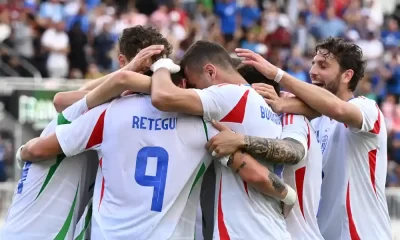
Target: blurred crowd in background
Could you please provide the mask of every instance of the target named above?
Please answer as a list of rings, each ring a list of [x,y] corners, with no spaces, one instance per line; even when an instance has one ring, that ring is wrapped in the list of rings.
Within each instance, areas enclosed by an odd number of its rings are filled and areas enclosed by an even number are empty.
[[[121,0],[117,1],[107,0],[16,0],[0,6],[0,64],[7,64],[9,71],[0,71],[0,76],[11,76],[32,77],[32,73],[22,66],[22,62],[28,62],[38,69],[43,77],[59,79],[64,82],[70,79],[94,79],[118,69],[118,38],[124,28],[139,25],[152,25],[158,28],[175,47],[171,57],[178,61],[191,44],[196,40],[205,39],[221,43],[233,56],[235,47],[248,48],[264,56],[271,62],[303,81],[310,82],[308,72],[314,52],[314,46],[320,40],[330,36],[343,38],[357,43],[363,50],[367,65],[366,77],[360,83],[356,93],[377,100],[385,116],[390,138],[388,142],[389,162],[388,186],[400,186],[400,107],[399,103],[400,91],[400,31],[399,26],[400,8],[396,8],[393,14],[384,17],[377,0],[214,0]],[[0,137],[0,181],[4,180],[4,159],[11,161],[9,144]]]

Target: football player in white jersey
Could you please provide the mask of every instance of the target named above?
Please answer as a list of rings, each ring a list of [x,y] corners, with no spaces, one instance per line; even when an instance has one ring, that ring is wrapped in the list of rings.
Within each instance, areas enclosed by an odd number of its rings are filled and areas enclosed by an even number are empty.
[[[152,65],[160,68],[152,75],[152,99],[154,106],[163,111],[179,111],[191,114],[202,116],[207,120],[214,120],[226,123],[234,131],[245,134],[268,138],[279,138],[282,130],[280,117],[274,113],[261,97],[251,87],[242,85],[247,83],[234,68],[229,54],[218,44],[206,41],[198,41],[190,47],[183,57],[181,64],[189,84],[203,90],[191,89],[180,89],[172,84],[169,73],[165,66],[160,66],[168,59],[161,59]],[[216,169],[217,184],[216,197],[216,221],[214,229],[214,239],[257,239],[261,238],[274,239],[290,239],[290,234],[287,232],[280,201],[266,196],[261,192],[249,187],[235,172],[217,164]],[[283,169],[281,165],[274,165],[263,162],[262,164],[270,168],[271,172],[275,171],[276,175],[272,174],[266,175],[274,182],[279,182],[275,175],[281,176]],[[234,162],[231,166],[240,176],[247,167],[247,160]],[[274,185],[278,190],[285,191],[284,185],[278,184]],[[296,192],[289,192],[289,195],[294,194]],[[264,172],[263,167],[258,170]]]
[[[65,155],[56,156],[58,158],[41,163],[35,163],[29,162],[24,166],[21,179],[18,185],[3,228],[0,235],[3,239],[84,239],[87,228],[88,229],[91,217],[91,199],[98,162],[98,158],[94,152],[90,152],[73,157],[74,161],[64,161]],[[133,70],[144,67],[142,62],[155,55],[161,53],[167,56],[171,51],[171,46],[163,36],[154,28],[139,26],[125,29],[120,40],[120,64],[123,70]],[[55,101],[55,108],[60,111],[68,108],[46,127],[41,136],[47,136],[55,132],[56,125],[68,124],[87,110],[86,102],[82,100],[70,107],[69,106],[83,97],[88,92],[70,92],[57,94]],[[81,89],[90,90],[114,75],[110,74],[104,77],[84,85]],[[163,44],[162,48],[155,46],[145,49],[150,44]],[[139,52],[135,61],[127,62]],[[49,197],[56,200],[48,201]],[[22,229],[32,229],[28,231]],[[75,170],[80,168],[82,171]],[[81,218],[77,225],[79,217]]]
[[[26,162],[22,171],[22,176],[16,188],[12,203],[7,214],[3,228],[0,234],[0,239],[72,239],[77,222],[80,214],[78,206],[83,202],[87,202],[90,198],[89,189],[84,187],[92,183],[85,183],[86,176],[91,174],[91,169],[97,165],[95,152],[90,155],[79,155],[65,161],[66,156],[61,154],[56,157],[42,163],[38,163]],[[61,113],[46,127],[41,136],[47,136],[53,134],[57,125],[69,124],[72,121],[77,118],[87,110],[86,100],[82,99]]]
[[[232,138],[230,139],[229,135],[224,138],[223,134],[219,134],[210,140],[209,145],[211,150],[217,148],[224,154],[230,154],[238,148],[244,146],[236,145],[231,146],[230,152],[226,152],[230,140],[233,143],[245,143],[246,148],[244,150],[254,156],[261,157],[265,161],[286,164],[283,173],[283,178],[288,185],[295,189],[298,195],[298,200],[289,215],[286,219],[287,227],[293,239],[323,239],[318,226],[317,219],[317,215],[320,198],[321,188],[322,156],[318,142],[313,129],[309,121],[303,116],[284,113],[281,117],[283,130],[281,136],[281,140],[260,138],[240,135],[227,132]],[[249,65],[243,65],[238,68],[238,72],[251,84],[263,82],[277,98],[280,93],[280,85],[272,80],[268,79],[253,67]],[[294,148],[294,154],[288,151],[280,151],[278,145],[287,149]]]
[[[277,164],[285,164],[283,174],[283,178],[287,184],[295,189],[298,195],[298,200],[290,213],[286,219],[287,227],[293,239],[323,239],[318,227],[317,218],[317,214],[320,197],[321,188],[322,154],[314,132],[309,121],[304,116],[283,113],[281,117],[283,129],[280,139],[270,139],[244,135],[235,133],[231,131],[224,131],[212,138],[207,145],[210,151],[218,150],[220,156],[229,155],[240,149],[263,161],[271,162]],[[264,82],[274,94],[279,95],[279,85],[272,80],[267,79],[252,66],[246,65],[239,67],[238,72],[250,83],[257,83]],[[214,126],[221,130],[223,126]],[[290,149],[294,149],[291,151],[286,151]]]
[[[319,227],[324,238],[328,240],[349,239],[392,239],[390,222],[385,194],[385,185],[387,170],[387,132],[383,115],[375,101],[362,97],[354,98],[353,92],[364,74],[364,63],[361,49],[356,45],[337,38],[329,38],[316,46],[316,53],[310,73],[313,85],[308,84],[298,80],[274,66],[258,55],[248,50],[238,49],[238,55],[246,58],[246,63],[254,66],[267,77],[277,80],[286,89],[296,95],[296,98],[269,101],[278,112],[280,107],[284,112],[300,113],[306,104],[324,116],[313,121],[314,128],[317,132],[323,154],[323,174],[321,199],[318,217]],[[300,102],[297,98],[305,102]]]

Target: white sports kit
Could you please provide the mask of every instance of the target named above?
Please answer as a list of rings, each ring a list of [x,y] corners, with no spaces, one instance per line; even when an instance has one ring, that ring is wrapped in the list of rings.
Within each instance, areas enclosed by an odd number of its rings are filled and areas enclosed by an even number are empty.
[[[21,178],[17,186],[3,227],[0,233],[0,239],[24,240],[27,239],[34,240],[57,239],[55,240],[73,239],[76,224],[84,211],[86,205],[91,197],[90,185],[94,183],[95,170],[97,169],[96,157],[94,152],[87,153],[68,158],[63,155],[59,155],[56,159],[36,163],[26,162],[23,168]],[[84,98],[68,108],[64,111],[45,128],[40,136],[47,136],[54,133],[57,125],[66,125],[87,111],[86,99]]]
[[[323,174],[321,199],[318,217],[319,226],[323,237],[327,240],[349,239],[353,240],[364,239],[392,239],[385,192],[385,188],[387,165],[387,132],[383,116],[375,101],[361,97],[349,100],[361,111],[363,117],[363,121],[361,130],[353,128],[324,116],[313,121],[313,125],[319,139],[323,156]]]
[[[283,174],[284,182],[296,190],[298,197],[294,207],[286,219],[287,227],[293,239],[304,240],[319,240],[323,239],[318,226],[317,219],[317,215],[320,197],[322,177],[321,178],[322,166],[322,156],[319,143],[309,121],[303,115],[282,114],[282,124],[283,128],[282,132],[281,139],[290,138],[299,141],[304,147],[306,153],[304,159],[295,165],[286,165]]]
[[[95,191],[93,198],[93,205],[92,238],[97,240],[106,239],[130,240],[193,239],[195,232],[195,222],[199,198],[202,176],[211,161],[211,157],[204,147],[207,140],[218,132],[203,122],[202,117],[190,116],[178,113],[161,112],[152,106],[150,96],[144,95],[133,95],[114,100],[110,103],[104,104],[90,110],[70,124],[57,127],[56,134],[63,151],[68,157],[90,149],[96,150],[100,159],[100,167],[96,178]]]
[[[229,168],[216,163],[216,191],[214,235],[214,239],[290,239],[290,235],[287,231],[279,200],[264,195],[249,186],[234,172]],[[198,94],[202,102],[204,113],[204,119],[209,120],[213,119],[225,124],[234,131],[242,134],[267,138],[280,138],[282,131],[281,121],[279,116],[273,112],[260,95],[253,89],[249,86],[228,84],[220,84],[222,85],[213,86],[203,90],[195,90]],[[270,170],[275,172],[278,176],[282,175],[283,165],[277,165],[265,164]]]

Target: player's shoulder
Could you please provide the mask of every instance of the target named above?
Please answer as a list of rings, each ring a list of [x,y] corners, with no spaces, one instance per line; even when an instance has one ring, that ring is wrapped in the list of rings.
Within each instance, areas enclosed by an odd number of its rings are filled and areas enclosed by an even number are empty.
[[[224,83],[222,84],[214,85],[207,88],[209,90],[221,92],[228,92],[237,91],[241,91],[243,92],[249,90],[247,89],[251,89],[251,86],[248,84],[234,84]]]
[[[358,96],[358,97],[353,98],[348,101],[349,102],[354,104],[357,105],[367,106],[376,108],[377,106],[377,104],[375,100],[362,96]]]

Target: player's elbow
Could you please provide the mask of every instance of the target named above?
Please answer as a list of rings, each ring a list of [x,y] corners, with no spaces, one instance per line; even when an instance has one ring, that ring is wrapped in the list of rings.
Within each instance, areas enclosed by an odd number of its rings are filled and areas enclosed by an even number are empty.
[[[65,93],[59,92],[61,93],[57,93],[54,97],[53,100],[53,104],[55,108],[58,113],[62,112],[65,108],[64,101],[64,97]]]
[[[49,157],[47,152],[46,152],[44,148],[41,147],[37,144],[32,144],[28,146],[23,147],[26,148],[25,150],[30,157],[29,161],[42,159],[46,159]]]
[[[129,85],[128,87],[129,78],[133,77],[130,75],[134,72],[124,71],[120,71],[114,75],[111,82],[117,87],[122,88],[125,90],[131,90],[133,89],[128,89]]]

